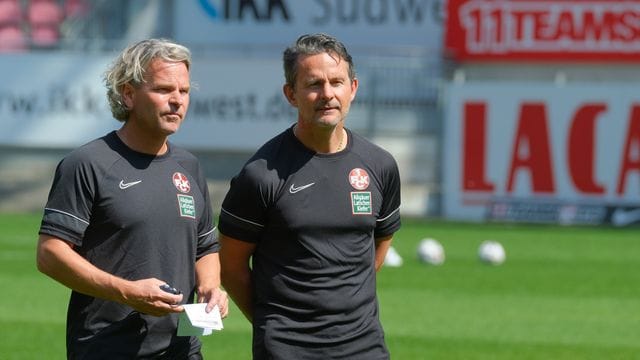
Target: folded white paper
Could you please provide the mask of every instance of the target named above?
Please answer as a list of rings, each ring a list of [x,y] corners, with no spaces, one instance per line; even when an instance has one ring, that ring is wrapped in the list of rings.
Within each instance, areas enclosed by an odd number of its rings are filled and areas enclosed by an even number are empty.
[[[183,305],[185,311],[181,313],[178,322],[178,327],[177,336],[195,336],[210,335],[213,330],[223,330],[223,325],[219,309],[217,305],[208,313],[205,310],[207,303],[200,303],[196,304],[187,304]]]

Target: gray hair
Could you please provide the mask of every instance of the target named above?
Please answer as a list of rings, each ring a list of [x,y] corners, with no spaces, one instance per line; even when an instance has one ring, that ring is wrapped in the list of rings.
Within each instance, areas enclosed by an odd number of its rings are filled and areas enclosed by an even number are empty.
[[[129,118],[130,111],[124,103],[121,92],[125,84],[130,84],[135,87],[139,87],[145,80],[144,75],[148,67],[153,60],[159,59],[168,62],[183,62],[189,70],[191,63],[191,51],[184,46],[165,39],[147,39],[129,46],[117,57],[104,74],[103,79],[107,89],[107,97],[113,116],[118,120],[124,122]]]
[[[348,63],[348,74],[351,81],[355,79],[356,75],[353,60],[343,43],[338,40],[333,36],[321,33],[315,34],[306,34],[299,37],[294,44],[287,48],[283,54],[283,65],[286,84],[295,87],[295,83],[298,70],[298,59],[302,56],[326,53],[332,56],[336,56]]]

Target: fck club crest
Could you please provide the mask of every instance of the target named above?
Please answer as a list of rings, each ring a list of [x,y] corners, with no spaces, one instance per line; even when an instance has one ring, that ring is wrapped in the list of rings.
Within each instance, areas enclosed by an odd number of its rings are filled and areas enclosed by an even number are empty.
[[[183,193],[188,193],[190,190],[190,184],[188,178],[183,174],[179,172],[175,172],[172,177],[173,183],[178,190]]]
[[[349,181],[352,187],[357,190],[364,190],[368,188],[370,180],[368,173],[364,170],[360,168],[355,168],[350,171],[349,176]]]

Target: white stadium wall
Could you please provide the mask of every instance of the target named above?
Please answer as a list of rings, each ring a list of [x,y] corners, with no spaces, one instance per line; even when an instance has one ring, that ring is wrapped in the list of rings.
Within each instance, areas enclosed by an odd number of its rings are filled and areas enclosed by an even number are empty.
[[[106,90],[101,77],[114,54],[96,55],[57,53],[31,53],[0,56],[0,68],[8,69],[0,83],[0,116],[3,126],[0,136],[0,145],[34,147],[73,148],[120,126],[119,122],[113,119],[107,105]],[[282,91],[284,81],[281,60],[252,58],[248,59],[228,58],[219,59],[211,56],[194,58],[191,75],[192,87],[189,110],[184,125],[172,138],[175,143],[194,150],[254,151],[260,145],[296,121],[296,112],[286,101]],[[347,126],[357,131],[367,130],[373,112],[366,106],[356,103],[350,110]],[[395,124],[407,124],[405,131],[412,131],[423,119],[414,111],[396,111],[393,112]],[[361,84],[371,84],[372,71],[361,71],[358,75]],[[366,100],[366,94],[363,90],[359,96]],[[386,108],[379,106],[378,112],[383,112]]]
[[[0,55],[0,69],[7,69],[0,85],[0,120],[4,128],[0,133],[0,146],[18,152],[30,149],[56,149],[63,153],[119,127],[120,123],[113,119],[107,105],[106,90],[101,79],[104,71],[115,54],[94,54],[52,52]],[[173,142],[194,151],[210,154],[225,154],[226,159],[210,164],[205,161],[206,166],[215,167],[215,174],[235,172],[246,159],[238,154],[251,154],[267,140],[295,122],[296,118],[295,110],[285,100],[282,90],[284,80],[280,59],[240,58],[217,58],[213,56],[194,56],[192,71],[192,88],[190,108],[181,130],[171,138]],[[418,109],[394,107],[363,91],[357,96],[365,102],[351,107],[347,126],[357,132],[367,136],[393,153],[398,162],[403,179],[403,211],[405,215],[421,216],[438,211],[433,199],[438,190],[435,174],[438,140],[431,134],[414,134],[415,130],[429,115]],[[358,74],[361,84],[373,85],[376,71],[361,68]],[[6,165],[0,169],[0,175],[5,176],[10,172],[23,176],[23,171],[9,169]],[[374,109],[367,105],[368,100],[378,105]],[[34,171],[28,169],[24,176],[33,176]],[[394,93],[388,83],[382,83],[390,92]],[[388,123],[392,123],[395,131],[390,133]],[[23,164],[16,167],[29,169],[30,165]],[[371,124],[377,124],[376,129],[371,132]],[[47,179],[41,193],[46,193]],[[47,169],[45,176],[53,173]],[[218,169],[220,163],[226,169]]]
[[[113,119],[107,105],[106,92],[102,79],[102,75],[113,55],[69,55],[64,53],[6,55],[0,58],[0,68],[9,69],[0,83],[0,116],[4,128],[0,135],[0,145],[59,148],[73,148],[120,126],[119,122]],[[292,110],[285,100],[281,90],[283,81],[280,61],[199,59],[194,59],[192,74],[193,89],[185,126],[171,139],[176,143],[192,149],[246,151],[252,150],[296,120]],[[248,81],[237,81],[238,74],[243,74]]]

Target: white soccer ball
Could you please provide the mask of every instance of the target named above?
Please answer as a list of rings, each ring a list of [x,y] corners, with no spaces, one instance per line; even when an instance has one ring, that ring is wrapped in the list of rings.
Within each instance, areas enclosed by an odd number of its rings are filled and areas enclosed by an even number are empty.
[[[392,267],[398,267],[402,266],[403,262],[403,260],[399,253],[392,247],[389,247],[389,248],[386,254],[383,265],[385,266]]]
[[[485,263],[493,265],[499,265],[503,263],[506,259],[506,255],[504,247],[498,242],[493,240],[486,240],[481,243],[479,247],[478,254],[480,260]]]
[[[436,240],[432,238],[425,238],[420,241],[417,251],[418,258],[420,261],[430,265],[440,265],[444,263],[445,259],[445,252],[443,246]]]

